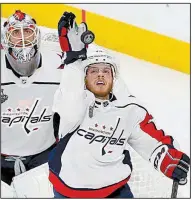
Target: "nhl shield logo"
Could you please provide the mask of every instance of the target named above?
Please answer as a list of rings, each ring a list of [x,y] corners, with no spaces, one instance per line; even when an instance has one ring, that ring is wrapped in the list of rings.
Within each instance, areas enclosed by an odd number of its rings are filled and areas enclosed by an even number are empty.
[[[7,99],[8,101],[8,95],[4,94],[3,90],[4,92],[4,89],[1,89],[1,103],[4,103]]]

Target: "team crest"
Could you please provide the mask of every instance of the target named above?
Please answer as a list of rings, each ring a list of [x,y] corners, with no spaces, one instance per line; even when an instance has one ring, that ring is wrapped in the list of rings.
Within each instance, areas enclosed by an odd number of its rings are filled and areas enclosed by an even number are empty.
[[[4,89],[1,89],[1,103],[4,103],[7,99],[8,101],[8,95],[4,94]]]
[[[43,107],[43,110],[40,110],[39,106],[41,99],[35,99],[35,100],[31,106],[29,107],[27,106],[26,108],[16,107],[15,109],[10,107],[5,111],[3,112],[1,112],[1,124],[6,126],[7,128],[11,128],[16,126],[17,125],[22,125],[22,127],[27,134],[28,135],[29,135],[35,131],[37,131],[43,124],[47,123],[52,120],[52,114],[49,110],[49,106],[47,106]]]

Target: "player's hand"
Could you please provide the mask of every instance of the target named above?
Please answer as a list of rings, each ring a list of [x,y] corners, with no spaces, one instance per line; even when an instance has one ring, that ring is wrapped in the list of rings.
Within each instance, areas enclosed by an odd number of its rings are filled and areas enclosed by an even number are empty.
[[[160,147],[155,150],[151,158],[153,158],[151,160],[153,163],[155,168],[159,170],[165,175],[170,178],[179,181],[180,186],[181,185],[185,185],[187,182],[187,174],[189,170],[190,162],[190,158],[184,153],[180,151],[179,151],[172,146],[165,145],[161,145]]]
[[[66,64],[73,62],[78,59],[82,59],[82,60],[86,59],[86,51],[87,45],[94,41],[94,34],[90,31],[88,31],[86,23],[82,23],[78,26],[75,20],[76,16],[72,13],[64,12],[58,23],[58,30],[59,40],[62,51],[66,53],[65,56],[66,56],[65,63]]]

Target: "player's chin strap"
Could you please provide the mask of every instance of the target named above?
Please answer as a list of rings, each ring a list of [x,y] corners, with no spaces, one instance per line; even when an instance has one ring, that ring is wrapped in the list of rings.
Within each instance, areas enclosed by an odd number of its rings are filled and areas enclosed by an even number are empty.
[[[20,174],[25,172],[26,170],[24,163],[23,164],[22,160],[26,160],[26,158],[18,156],[8,156],[4,159],[7,161],[15,161],[14,165],[14,169],[15,175],[16,176]]]

